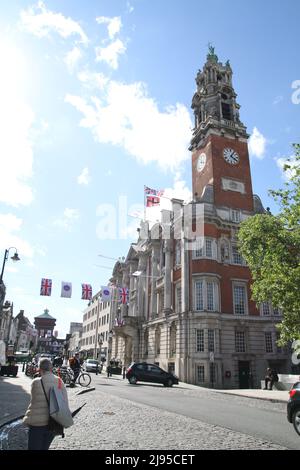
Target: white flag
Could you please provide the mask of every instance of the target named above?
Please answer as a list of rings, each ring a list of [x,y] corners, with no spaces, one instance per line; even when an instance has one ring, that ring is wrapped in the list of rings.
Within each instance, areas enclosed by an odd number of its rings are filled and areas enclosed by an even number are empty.
[[[110,287],[106,286],[101,286],[102,293],[101,296],[102,298],[100,299],[104,302],[110,301],[111,299],[111,291]]]
[[[66,282],[62,281],[61,293],[61,297],[65,297],[70,298],[72,294],[72,283],[68,282]]]

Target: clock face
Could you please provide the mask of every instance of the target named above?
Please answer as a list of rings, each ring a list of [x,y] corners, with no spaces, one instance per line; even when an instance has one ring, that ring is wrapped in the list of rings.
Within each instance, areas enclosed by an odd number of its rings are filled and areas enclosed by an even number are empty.
[[[239,156],[237,152],[230,148],[225,148],[223,152],[223,155],[226,162],[233,165],[233,164],[237,164],[239,161]]]
[[[204,169],[206,162],[206,155],[205,153],[201,153],[198,158],[197,163],[197,171],[200,172]]]

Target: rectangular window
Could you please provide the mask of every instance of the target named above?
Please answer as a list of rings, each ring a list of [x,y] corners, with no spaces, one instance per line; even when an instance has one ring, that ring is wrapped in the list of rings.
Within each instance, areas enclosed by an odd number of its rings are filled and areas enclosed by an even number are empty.
[[[237,247],[236,245],[232,245],[232,260],[234,264],[244,265],[243,264],[243,259],[239,252]]]
[[[270,304],[267,302],[263,302],[261,306],[262,315],[265,316],[269,316],[270,314]]]
[[[273,351],[272,334],[271,332],[265,332],[265,345],[266,353],[272,353]]]
[[[232,222],[239,223],[241,219],[240,215],[240,211],[238,210],[236,210],[232,209],[231,212],[231,218]]]
[[[206,285],[207,289],[207,310],[210,311],[214,311],[214,283],[209,281],[208,280]]]
[[[198,383],[204,383],[205,381],[205,369],[203,365],[198,365],[196,368],[197,374],[197,378],[196,376],[197,382]]]
[[[196,331],[196,351],[199,352],[204,352],[204,331],[203,329],[199,329],[197,330]]]
[[[215,331],[212,329],[208,329],[208,351],[210,352],[214,352],[215,350]]]
[[[204,239],[202,238],[197,238],[195,242],[193,243],[194,247],[193,254],[193,258],[195,259],[203,257],[203,247]]]
[[[199,280],[195,282],[195,310],[199,311],[203,311],[204,310],[203,299],[203,281],[201,280]]]
[[[246,314],[246,286],[236,285],[234,287],[234,313],[242,315]]]
[[[205,242],[205,253],[206,257],[212,258],[213,257],[212,246],[212,240],[208,239],[206,239]]]
[[[273,307],[273,314],[278,316],[279,314],[280,316],[280,311],[277,307]]]
[[[236,331],[235,334],[235,351],[240,353],[242,352],[246,352],[245,343],[245,333],[240,331]]]

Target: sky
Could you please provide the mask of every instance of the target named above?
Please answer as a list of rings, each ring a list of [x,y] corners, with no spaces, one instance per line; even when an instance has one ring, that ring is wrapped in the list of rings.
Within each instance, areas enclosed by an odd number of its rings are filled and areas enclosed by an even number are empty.
[[[6,300],[13,301],[15,315],[22,309],[31,321],[46,308],[57,320],[56,328],[61,338],[68,332],[70,322],[80,322],[88,301],[81,300],[81,283],[92,284],[94,294],[108,282],[115,260],[126,255],[131,244],[137,237],[136,230],[143,215],[144,185],[166,191],[161,207],[168,208],[171,196],[189,201],[191,195],[191,156],[188,148],[193,126],[191,104],[197,71],[204,66],[209,43],[213,44],[220,61],[230,60],[241,119],[248,129],[253,190],[275,214],[278,209],[267,190],[283,187],[285,180],[282,170],[285,159],[293,155],[292,143],[299,142],[300,104],[300,62],[298,28],[300,5],[299,0],[253,0],[247,3],[236,0],[127,0],[53,0],[35,1],[0,0],[0,251],[16,246],[21,260],[14,264],[10,258],[5,265],[4,280],[7,287]],[[41,278],[53,279],[52,297],[40,296]],[[72,282],[73,293],[70,299],[61,297],[61,281]],[[153,222],[158,218],[153,211],[146,214]]]

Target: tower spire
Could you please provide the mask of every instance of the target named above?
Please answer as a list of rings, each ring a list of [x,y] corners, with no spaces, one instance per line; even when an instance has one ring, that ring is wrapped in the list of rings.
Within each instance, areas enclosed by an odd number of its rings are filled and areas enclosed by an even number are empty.
[[[246,128],[240,120],[239,113],[240,106],[236,101],[237,96],[232,85],[232,70],[228,59],[225,64],[220,62],[213,45],[208,42],[208,50],[206,63],[204,64],[203,69],[198,71],[196,78],[197,90],[192,99],[192,107],[195,117],[195,127],[190,149],[191,150],[197,147],[210,131],[220,135],[229,134],[237,138],[241,137],[248,138]]]

